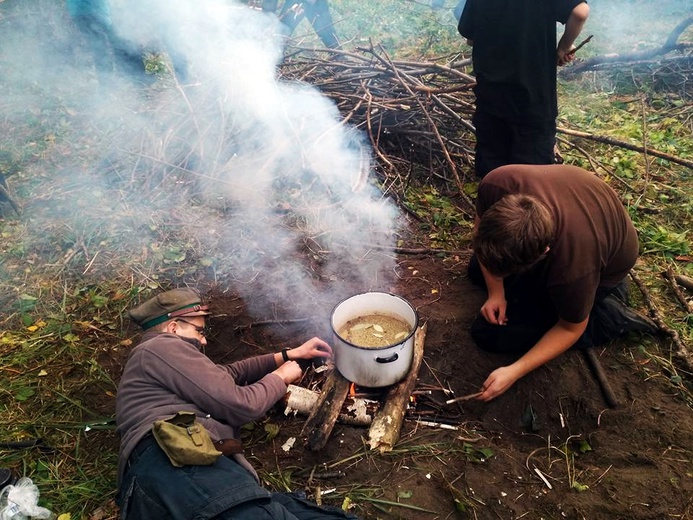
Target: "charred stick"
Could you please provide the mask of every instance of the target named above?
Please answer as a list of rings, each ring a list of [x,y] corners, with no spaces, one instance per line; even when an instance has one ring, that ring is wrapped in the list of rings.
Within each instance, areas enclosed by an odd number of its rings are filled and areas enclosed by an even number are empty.
[[[590,35],[585,39],[578,45],[567,54],[574,54],[579,50],[585,45],[591,41],[594,35]]]

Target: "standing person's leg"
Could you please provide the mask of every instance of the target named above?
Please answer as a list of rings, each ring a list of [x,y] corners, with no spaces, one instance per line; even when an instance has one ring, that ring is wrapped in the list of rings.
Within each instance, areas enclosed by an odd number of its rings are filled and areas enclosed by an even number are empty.
[[[305,11],[304,2],[298,2],[291,0],[285,0],[279,14],[279,18],[282,23],[287,29],[287,36],[290,36],[305,16]]]
[[[329,5],[327,0],[305,0],[304,5],[306,16],[310,22],[314,30],[326,47],[331,48],[335,48],[339,47],[339,42],[334,27],[334,22],[330,12]]]
[[[477,109],[473,116],[473,123],[475,127],[476,142],[475,149],[475,172],[478,177],[482,178],[491,171],[496,168],[511,163],[510,158],[510,145],[512,137],[507,123],[502,119],[484,112],[485,111]]]
[[[522,122],[513,124],[511,128],[512,136],[509,160],[511,164],[555,164],[556,126],[555,119],[543,122],[531,123]]]
[[[105,27],[100,21],[90,16],[82,15],[73,17],[73,22],[79,31],[92,57],[99,82],[107,85],[113,72],[113,56],[108,35],[109,35],[109,28]]]
[[[137,46],[129,41],[118,36],[113,31],[109,31],[109,39],[113,52],[116,70],[122,75],[129,79],[140,80],[146,76],[142,52]]]

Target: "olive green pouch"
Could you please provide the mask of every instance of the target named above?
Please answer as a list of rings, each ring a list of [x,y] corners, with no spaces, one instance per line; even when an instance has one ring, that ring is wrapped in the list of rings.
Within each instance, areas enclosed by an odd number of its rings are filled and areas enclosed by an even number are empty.
[[[222,453],[216,449],[207,431],[202,424],[196,421],[196,415],[192,412],[177,412],[172,418],[164,420],[158,420],[153,423],[152,432],[158,444],[175,467],[180,467],[190,465],[212,465]]]

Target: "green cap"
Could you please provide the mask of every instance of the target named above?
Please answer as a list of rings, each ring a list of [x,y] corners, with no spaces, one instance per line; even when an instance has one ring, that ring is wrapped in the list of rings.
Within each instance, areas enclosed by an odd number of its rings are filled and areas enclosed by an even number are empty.
[[[202,316],[211,314],[208,310],[208,306],[202,304],[199,292],[196,289],[184,287],[164,292],[146,301],[128,312],[129,317],[143,329],[147,329],[164,322],[177,317],[181,317]]]

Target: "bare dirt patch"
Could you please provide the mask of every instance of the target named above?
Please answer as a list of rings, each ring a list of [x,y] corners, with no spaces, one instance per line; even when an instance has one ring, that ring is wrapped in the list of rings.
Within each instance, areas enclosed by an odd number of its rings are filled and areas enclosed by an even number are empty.
[[[350,493],[357,511],[363,518],[448,518],[509,519],[522,518],[629,519],[690,518],[693,513],[693,474],[691,463],[693,440],[693,414],[663,377],[647,370],[649,361],[638,349],[640,338],[602,348],[598,353],[621,406],[609,409],[593,375],[581,352],[570,352],[527,376],[501,397],[490,403],[471,401],[439,408],[440,416],[459,424],[459,431],[434,429],[406,420],[400,442],[392,453],[370,452],[364,442],[368,429],[337,424],[324,450],[308,452],[300,433],[305,417],[284,415],[281,405],[274,409],[266,421],[279,426],[279,432],[271,441],[256,429],[248,434],[248,454],[263,475],[282,476],[289,487],[302,488],[315,499],[322,492],[322,501],[341,505],[345,493]],[[400,257],[392,276],[375,287],[353,287],[354,294],[366,290],[386,290],[404,297],[416,307],[421,318],[428,326],[419,385],[448,386],[459,396],[475,392],[491,370],[510,359],[483,353],[472,343],[468,330],[484,298],[484,292],[470,284],[465,275],[466,258],[443,259],[429,256]],[[212,304],[220,315],[212,320],[214,333],[207,354],[221,363],[293,345],[316,334],[328,339],[331,304],[304,302],[292,309],[281,309],[267,322],[254,327],[240,300],[212,293]],[[298,441],[288,452],[280,447],[292,436]],[[443,392],[432,398],[445,402]]]

